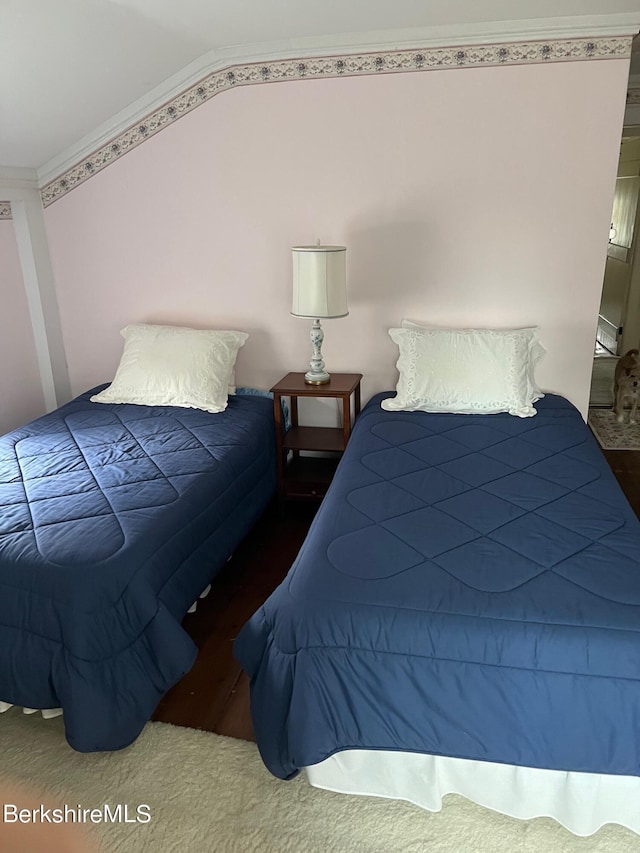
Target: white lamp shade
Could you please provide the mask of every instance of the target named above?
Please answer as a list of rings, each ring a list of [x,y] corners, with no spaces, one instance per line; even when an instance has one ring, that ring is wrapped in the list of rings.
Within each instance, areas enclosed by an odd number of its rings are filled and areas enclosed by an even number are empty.
[[[346,246],[324,246],[296,246],[292,249],[293,261],[293,296],[292,315],[314,318],[331,318],[342,317],[348,314],[346,287]]]

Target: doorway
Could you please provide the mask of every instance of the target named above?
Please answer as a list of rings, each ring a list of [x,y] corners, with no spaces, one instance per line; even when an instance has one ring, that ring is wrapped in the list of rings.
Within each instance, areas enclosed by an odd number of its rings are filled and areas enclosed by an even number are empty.
[[[612,356],[620,355],[639,344],[640,337],[640,261],[636,264],[636,247],[638,240],[640,208],[638,202],[640,191],[640,127],[625,127],[622,137],[609,240],[597,330],[597,344]]]

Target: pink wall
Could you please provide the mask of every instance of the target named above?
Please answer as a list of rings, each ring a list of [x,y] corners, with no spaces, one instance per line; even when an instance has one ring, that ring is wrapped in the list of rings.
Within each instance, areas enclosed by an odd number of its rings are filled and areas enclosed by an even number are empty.
[[[23,284],[16,240],[12,221],[6,220],[0,222],[0,435],[44,413],[45,408],[36,355],[34,341]]]
[[[565,394],[585,412],[628,75],[627,60],[598,61],[421,72],[258,85],[223,92],[47,208],[46,217],[72,384],[76,393],[112,377],[122,349],[118,329],[130,322],[165,322],[247,330],[251,336],[238,359],[238,383],[267,388],[287,370],[305,370],[310,356],[309,321],[291,317],[291,245],[321,242],[346,244],[350,317],[324,323],[327,369],[364,372],[363,397],[395,385],[397,352],[386,331],[406,316],[438,324],[503,326],[539,324],[548,354],[537,373],[542,387]]]

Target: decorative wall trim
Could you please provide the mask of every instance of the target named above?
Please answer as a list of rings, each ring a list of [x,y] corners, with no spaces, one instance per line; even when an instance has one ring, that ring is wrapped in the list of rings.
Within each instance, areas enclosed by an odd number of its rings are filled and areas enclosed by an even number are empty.
[[[0,201],[0,220],[7,220],[12,218],[11,206],[9,201]]]
[[[43,187],[40,193],[44,206],[48,206],[146,140],[219,93],[240,86],[274,82],[419,71],[618,58],[630,57],[632,36],[603,37],[566,39],[441,47],[417,48],[388,51],[233,64],[209,74],[133,125]]]

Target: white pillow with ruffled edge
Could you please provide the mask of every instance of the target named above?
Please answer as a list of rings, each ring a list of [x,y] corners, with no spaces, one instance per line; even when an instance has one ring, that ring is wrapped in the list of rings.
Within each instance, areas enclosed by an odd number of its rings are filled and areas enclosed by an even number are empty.
[[[537,414],[533,404],[543,396],[534,379],[534,367],[546,350],[539,344],[537,327],[499,330],[483,329],[449,329],[424,326],[405,320],[402,328],[390,329],[389,334],[399,348],[400,353],[397,365],[400,374],[395,397],[382,400],[381,407],[392,412],[397,410],[471,414],[488,414],[504,412],[521,417],[530,417]]]
[[[183,327],[142,324],[131,324],[120,330],[125,342],[122,356],[113,381],[110,386],[90,398],[92,402],[195,408],[214,413],[226,410],[230,383],[232,379],[238,350],[248,338],[248,333],[231,330],[200,330]]]
[[[508,334],[515,331],[531,332],[531,344],[529,354],[529,367],[528,374],[529,390],[528,392],[534,402],[544,397],[544,393],[540,389],[537,384],[535,378],[535,368],[542,357],[546,354],[546,350],[540,343],[538,338],[539,334],[539,327],[526,327],[521,329],[491,330],[462,329],[456,331],[467,331],[471,332],[484,331],[488,331],[497,334]],[[431,329],[439,329],[445,331],[453,331],[455,330],[430,325],[407,319],[401,319],[401,327],[406,328]]]

